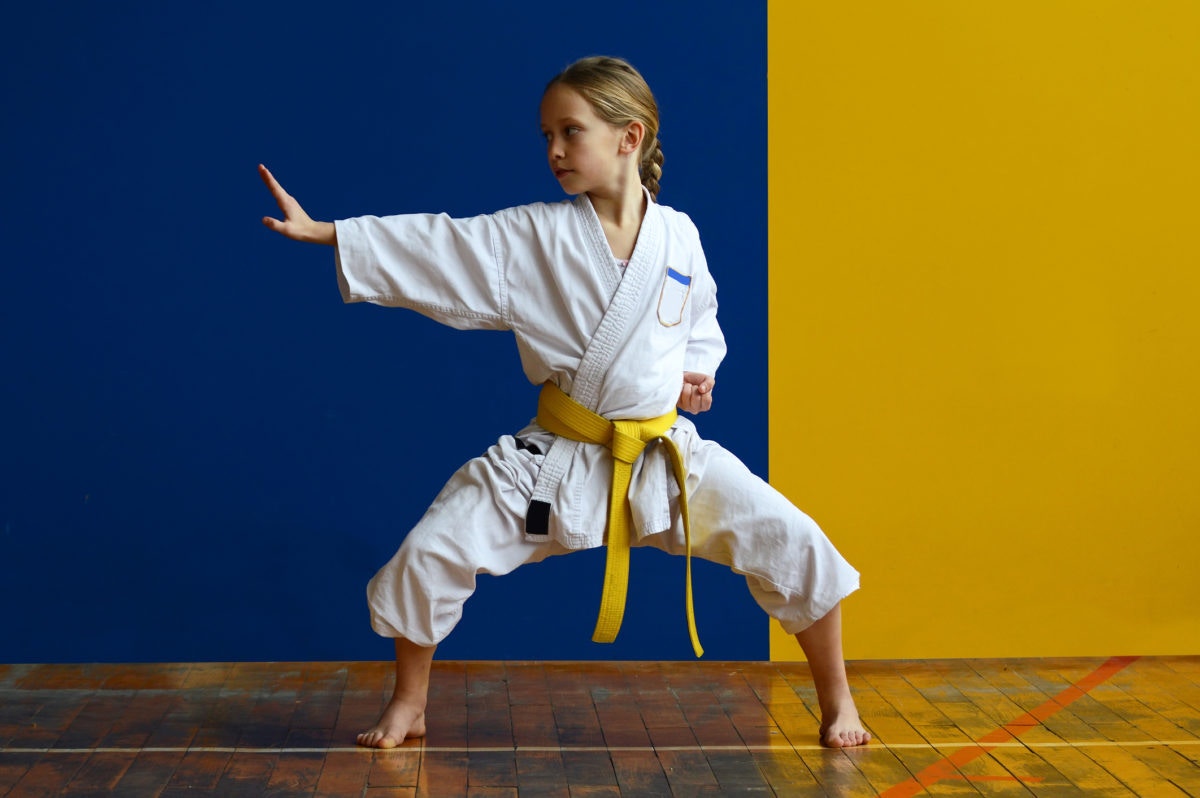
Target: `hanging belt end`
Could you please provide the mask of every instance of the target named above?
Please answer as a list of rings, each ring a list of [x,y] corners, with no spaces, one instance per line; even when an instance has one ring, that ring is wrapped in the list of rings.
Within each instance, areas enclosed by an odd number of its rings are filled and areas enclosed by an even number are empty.
[[[593,633],[592,640],[593,642],[603,644],[610,644],[615,642],[616,637],[615,633],[601,631],[598,629]]]

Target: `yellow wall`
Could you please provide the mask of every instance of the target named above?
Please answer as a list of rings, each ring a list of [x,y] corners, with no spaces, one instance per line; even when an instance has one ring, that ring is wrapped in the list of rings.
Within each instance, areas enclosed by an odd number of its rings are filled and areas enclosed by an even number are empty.
[[[1200,653],[1200,3],[1033,0],[913,2],[772,2],[769,6],[771,481],[819,521],[863,575],[863,589],[844,604],[848,658]],[[772,625],[772,658],[796,658],[800,649]]]

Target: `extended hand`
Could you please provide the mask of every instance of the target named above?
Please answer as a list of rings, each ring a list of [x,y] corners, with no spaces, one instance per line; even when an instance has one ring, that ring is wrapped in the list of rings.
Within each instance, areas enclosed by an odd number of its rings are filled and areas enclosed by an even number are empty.
[[[272,230],[294,240],[331,245],[336,244],[336,229],[332,223],[313,221],[295,199],[285,191],[265,166],[260,163],[259,168],[260,176],[271,192],[284,217],[282,221],[271,217],[263,217],[263,224]]]
[[[712,391],[716,381],[712,376],[691,372],[684,372],[682,389],[677,405],[679,409],[689,413],[699,413],[709,410],[712,405]]]

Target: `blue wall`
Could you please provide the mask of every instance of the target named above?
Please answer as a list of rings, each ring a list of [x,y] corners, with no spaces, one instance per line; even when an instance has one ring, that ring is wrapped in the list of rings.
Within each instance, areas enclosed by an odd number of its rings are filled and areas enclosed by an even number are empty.
[[[592,52],[626,56],[644,72],[661,102],[665,160],[662,201],[693,215],[717,278],[730,354],[719,376],[715,410],[699,419],[701,429],[766,474],[766,3],[639,2],[523,7],[477,0],[463,3],[292,4],[26,3],[7,17],[0,54],[6,102],[2,136],[0,364],[0,662],[380,659],[392,652],[368,627],[363,589],[456,466],[533,416],[536,393],[522,378],[508,334],[454,332],[407,312],[339,302],[330,250],[287,242],[258,223],[275,208],[254,170],[263,160],[317,219],[423,210],[470,214],[562,195],[545,165],[536,107],[544,83],[566,63]],[[438,651],[446,659],[689,659],[682,607],[682,560],[635,551],[629,613],[617,645],[591,644],[604,553],[583,552],[482,582],[460,626]],[[767,623],[738,576],[699,563],[697,608],[702,639],[713,659],[766,659]],[[448,410],[458,420],[439,430],[427,419]]]

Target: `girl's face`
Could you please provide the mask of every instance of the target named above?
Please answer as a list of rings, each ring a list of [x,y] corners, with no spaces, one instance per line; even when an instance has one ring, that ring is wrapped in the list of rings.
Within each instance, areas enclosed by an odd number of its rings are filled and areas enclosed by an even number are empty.
[[[573,89],[556,83],[547,90],[541,102],[541,129],[546,141],[549,166],[565,192],[572,195],[584,192],[605,194],[620,192],[628,181],[631,167],[636,181],[636,158],[630,155],[636,152],[636,143],[629,133],[629,126],[622,128],[612,126],[597,115],[589,102]]]

